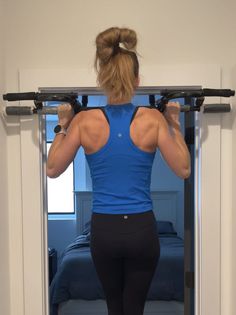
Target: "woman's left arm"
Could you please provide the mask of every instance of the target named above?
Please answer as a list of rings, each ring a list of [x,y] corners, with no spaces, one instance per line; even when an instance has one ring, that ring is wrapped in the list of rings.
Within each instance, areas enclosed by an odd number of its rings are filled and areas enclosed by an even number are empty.
[[[80,127],[79,129],[80,121],[80,117],[79,112],[75,117],[71,106],[68,104],[63,104],[58,107],[58,112],[59,124],[62,128],[67,129],[66,135],[62,133],[56,134],[53,142],[50,148],[48,155],[46,171],[47,175],[52,178],[55,178],[62,174],[73,160],[81,144],[80,139]]]

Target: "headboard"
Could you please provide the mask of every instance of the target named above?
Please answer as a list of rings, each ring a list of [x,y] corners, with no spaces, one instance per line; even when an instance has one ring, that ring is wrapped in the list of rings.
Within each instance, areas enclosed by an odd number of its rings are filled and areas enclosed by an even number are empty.
[[[156,219],[160,221],[168,221],[172,222],[175,229],[178,235],[183,233],[177,229],[179,229],[177,222],[178,214],[178,207],[177,203],[178,191],[151,191],[151,196],[153,203],[153,209]],[[84,191],[85,192],[79,191],[81,192],[75,192],[76,206],[76,225],[77,235],[81,234],[84,229],[85,224],[91,219],[92,197],[92,192]]]

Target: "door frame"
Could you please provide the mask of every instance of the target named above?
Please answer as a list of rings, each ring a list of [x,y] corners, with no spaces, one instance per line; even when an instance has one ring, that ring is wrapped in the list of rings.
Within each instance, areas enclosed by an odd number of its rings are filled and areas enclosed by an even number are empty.
[[[11,285],[11,300],[12,314],[25,315],[48,315],[48,276],[47,221],[47,213],[43,196],[43,179],[42,174],[44,167],[42,160],[42,144],[38,116],[19,117],[19,136],[20,159],[19,168],[20,177],[19,186],[21,208],[18,221],[10,220],[10,226],[12,234],[10,241],[10,249],[12,280],[16,274],[22,274],[22,282],[19,286],[22,290],[22,301],[19,308],[18,296]],[[222,191],[220,174],[221,164],[220,152],[221,148],[221,119],[220,115],[197,113],[195,123],[196,132],[195,169],[195,288],[195,315],[206,315],[211,314],[220,315],[221,287],[221,229],[220,218],[221,202],[220,198]],[[194,86],[199,85],[204,87],[221,88],[221,68],[217,65],[154,65],[141,67],[141,86]],[[89,69],[20,69],[19,74],[19,92],[36,91],[44,87],[79,87],[96,86],[96,80],[95,73]],[[21,228],[22,238],[18,243],[19,248],[15,254],[13,241],[17,236],[17,231]],[[21,259],[22,264],[18,265],[17,258]],[[10,147],[8,153],[12,153]],[[20,104],[26,105],[24,101]]]

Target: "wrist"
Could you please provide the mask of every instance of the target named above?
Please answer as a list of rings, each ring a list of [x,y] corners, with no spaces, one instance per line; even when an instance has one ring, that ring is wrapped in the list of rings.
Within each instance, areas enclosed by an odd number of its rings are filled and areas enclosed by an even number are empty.
[[[60,125],[65,129],[67,129],[68,128],[70,124],[72,119],[60,118],[59,116],[58,123]]]
[[[64,129],[66,130],[68,128],[69,124],[70,123],[61,122],[59,119],[58,124],[59,125]]]
[[[169,125],[171,128],[180,130],[181,128],[180,122],[176,121],[171,121],[169,124]]]
[[[67,131],[67,129],[63,126],[61,124],[57,124],[59,125],[56,125],[54,129],[54,132],[57,136],[58,134],[62,134],[66,135]]]

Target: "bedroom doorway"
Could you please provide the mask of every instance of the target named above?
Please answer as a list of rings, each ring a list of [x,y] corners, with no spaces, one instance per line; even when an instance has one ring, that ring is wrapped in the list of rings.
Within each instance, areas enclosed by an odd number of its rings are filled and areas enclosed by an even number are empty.
[[[145,307],[145,315],[156,313],[161,314],[194,315],[194,179],[195,136],[194,132],[195,112],[188,113],[181,113],[181,127],[191,154],[192,170],[191,177],[184,181],[177,178],[168,169],[158,151],[156,155],[153,168],[151,187],[151,193],[153,201],[153,206],[160,234],[162,262],[160,260],[149,293],[149,298]],[[56,207],[60,207],[60,211],[56,208],[48,213],[48,230],[50,293],[50,315],[54,315],[57,307],[58,315],[66,315],[79,309],[91,315],[101,315],[106,314],[106,306],[102,297],[101,287],[94,288],[98,295],[91,295],[91,287],[86,294],[85,286],[89,284],[85,269],[91,275],[96,276],[91,268],[91,260],[87,260],[85,268],[79,276],[85,281],[82,285],[76,287],[77,292],[73,299],[63,297],[63,302],[53,303],[61,292],[55,292],[55,286],[60,287],[59,281],[65,281],[73,278],[72,287],[68,288],[69,293],[75,285],[75,279],[71,273],[64,277],[65,273],[60,274],[62,265],[70,256],[74,262],[78,258],[77,267],[81,265],[80,257],[89,256],[89,219],[91,214],[92,186],[90,174],[84,155],[83,149],[80,149],[61,184],[69,187],[66,200],[67,209],[62,210],[62,203],[58,202],[58,185],[55,193]],[[106,105],[106,98],[95,91],[89,90],[88,101],[88,107]],[[48,147],[53,137],[53,127],[57,124],[56,116],[48,116],[46,122],[46,141]],[[149,106],[149,94],[146,87],[144,92],[134,96],[133,103],[137,106]],[[47,199],[52,204],[53,187],[54,183],[50,180]],[[177,100],[182,104],[190,104],[191,99],[185,99]],[[45,92],[56,92],[52,88]],[[47,105],[56,106],[55,102]]]

